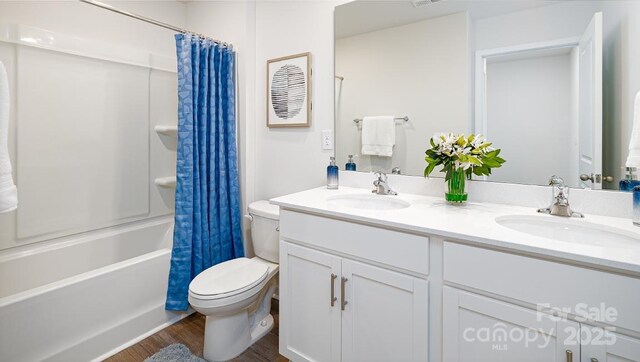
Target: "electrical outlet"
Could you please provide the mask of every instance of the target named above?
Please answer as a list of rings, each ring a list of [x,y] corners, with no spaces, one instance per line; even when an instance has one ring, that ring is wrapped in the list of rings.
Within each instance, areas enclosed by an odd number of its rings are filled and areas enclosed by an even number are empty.
[[[333,148],[333,130],[323,130],[322,133],[322,149],[327,150],[332,150]]]

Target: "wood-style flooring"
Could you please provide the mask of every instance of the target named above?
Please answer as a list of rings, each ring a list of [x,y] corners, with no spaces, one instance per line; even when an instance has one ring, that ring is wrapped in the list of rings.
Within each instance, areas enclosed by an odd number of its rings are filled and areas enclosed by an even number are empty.
[[[196,355],[202,358],[203,348],[205,316],[198,313],[194,313],[180,321],[148,337],[136,344],[129,347],[106,360],[108,362],[139,362],[143,361],[163,348],[175,343],[180,343],[185,345]],[[289,360],[279,355],[278,350],[278,304],[277,300],[273,300],[272,307],[272,315],[274,316],[275,324],[271,332],[252,345],[252,346],[239,356],[232,360],[234,362],[285,362]]]

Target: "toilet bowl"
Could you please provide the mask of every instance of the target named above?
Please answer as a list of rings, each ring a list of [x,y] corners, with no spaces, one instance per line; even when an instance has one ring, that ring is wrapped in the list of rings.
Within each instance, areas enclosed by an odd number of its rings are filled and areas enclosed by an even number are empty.
[[[249,205],[252,241],[256,257],[250,258],[239,258],[227,261],[208,268],[194,278],[189,287],[189,302],[195,310],[206,316],[203,357],[209,361],[226,361],[239,355],[273,328],[274,320],[270,313],[271,303],[277,284],[278,260],[278,226],[279,208],[264,201],[258,201]]]

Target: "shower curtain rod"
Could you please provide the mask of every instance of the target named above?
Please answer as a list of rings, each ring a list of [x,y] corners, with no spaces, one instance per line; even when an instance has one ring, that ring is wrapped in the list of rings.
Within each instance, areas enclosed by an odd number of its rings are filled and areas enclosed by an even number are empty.
[[[181,33],[191,33],[197,35],[201,38],[205,39],[207,38],[218,44],[225,46],[230,46],[231,44],[202,35],[202,34],[191,32],[185,29],[181,28],[150,18],[119,9],[107,4],[98,1],[92,0],[78,0],[81,2],[117,13],[123,15],[155,25],[161,27]]]

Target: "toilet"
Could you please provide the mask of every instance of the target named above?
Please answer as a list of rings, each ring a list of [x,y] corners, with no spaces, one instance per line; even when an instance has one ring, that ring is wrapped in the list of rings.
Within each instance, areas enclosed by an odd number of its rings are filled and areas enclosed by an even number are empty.
[[[266,201],[257,201],[248,206],[251,223],[252,243],[256,256],[252,258],[238,258],[215,265],[198,274],[189,285],[189,302],[195,310],[206,316],[203,357],[209,361],[226,361],[239,355],[273,328],[274,320],[270,313],[272,297],[276,288],[279,257],[278,244],[278,230],[279,208]]]

